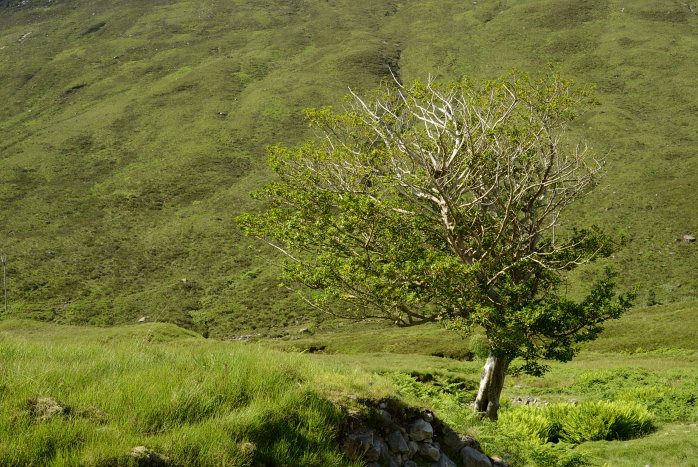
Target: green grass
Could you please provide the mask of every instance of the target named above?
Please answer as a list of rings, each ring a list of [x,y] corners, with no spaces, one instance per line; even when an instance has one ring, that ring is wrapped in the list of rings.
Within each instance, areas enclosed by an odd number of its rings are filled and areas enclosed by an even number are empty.
[[[580,447],[580,450],[598,460],[603,459],[604,465],[624,467],[636,466],[643,462],[647,465],[658,466],[679,466],[694,467],[698,464],[696,460],[698,455],[698,428],[693,424],[668,424],[644,438],[619,442],[615,441],[600,441],[586,443]]]
[[[551,363],[551,371],[543,377],[508,376],[502,396],[502,423],[498,426],[476,418],[468,404],[474,399],[483,363],[482,359],[463,360],[427,355],[437,349],[457,348],[452,342],[437,346],[440,328],[426,328],[426,345],[419,345],[418,328],[354,333],[356,344],[352,346],[342,327],[332,351],[305,355],[268,349],[270,345],[288,349],[320,338],[332,344],[332,332],[317,332],[310,337],[254,343],[220,342],[164,322],[101,328],[58,325],[25,320],[0,320],[0,439],[0,464],[23,465],[39,460],[47,465],[127,465],[130,448],[142,445],[168,456],[177,465],[248,465],[253,451],[255,460],[279,465],[349,465],[339,452],[338,437],[348,413],[371,415],[362,401],[388,400],[397,406],[427,407],[459,431],[476,436],[489,455],[515,454],[507,459],[512,466],[631,465],[688,466],[698,455],[695,439],[698,349],[694,340],[683,340],[670,332],[657,338],[658,331],[695,326],[695,303],[666,307],[663,321],[654,318],[661,309],[653,306],[622,317],[610,331],[620,347],[609,347],[604,336],[588,345],[572,363]],[[556,407],[571,407],[571,399],[580,403],[575,407],[610,408],[577,415],[559,442],[546,444],[513,428],[505,428],[506,420],[525,410],[510,401],[517,397],[535,397]],[[611,429],[618,416],[602,418],[620,406],[651,414],[654,431],[627,429],[624,433],[603,431],[613,441],[589,441],[590,432]],[[32,403],[49,396],[64,405],[66,414],[39,421]],[[644,323],[644,332],[638,338],[634,323]],[[384,353],[395,348],[406,353]]]
[[[87,0],[80,2],[3,2],[0,12],[0,204],[0,250],[8,254],[9,315],[78,324],[109,325],[132,322],[144,314],[216,337],[288,335],[293,327],[316,327],[324,319],[308,310],[295,295],[277,286],[278,269],[274,253],[244,237],[232,219],[242,211],[257,208],[246,194],[271,177],[264,165],[264,145],[274,143],[296,144],[310,135],[301,118],[303,107],[337,104],[348,89],[373,89],[390,68],[406,80],[431,76],[446,79],[466,74],[489,78],[515,67],[533,71],[549,61],[560,61],[564,72],[581,81],[597,83],[600,106],[571,129],[571,137],[583,139],[608,160],[607,175],[596,192],[573,209],[565,225],[597,223],[615,234],[627,235],[630,245],[609,262],[620,270],[623,288],[641,284],[640,301],[683,302],[698,299],[698,283],[693,279],[698,246],[674,240],[678,236],[697,232],[691,194],[695,192],[697,167],[695,124],[698,101],[694,89],[697,18],[684,5],[651,0],[517,1],[443,2],[343,1],[201,2],[178,0],[152,2]],[[571,295],[584,288],[597,266],[569,278]]]
[[[143,445],[169,457],[174,465],[248,465],[252,462],[280,465],[351,465],[341,454],[337,439],[352,395],[372,399],[386,398],[390,385],[367,373],[312,362],[302,356],[279,353],[251,345],[205,341],[171,325],[132,326],[106,330],[44,325],[22,321],[0,322],[0,438],[0,465],[127,465],[130,448]],[[42,420],[31,405],[39,398],[52,398],[64,407],[63,414]]]
[[[296,324],[288,328],[287,332],[275,339],[268,339],[261,341],[272,347],[292,351],[334,354],[379,353],[416,354],[448,357],[458,360],[472,360],[478,354],[481,334],[478,330],[471,336],[463,336],[436,324],[413,327],[401,328],[382,322],[364,323],[359,327],[354,323],[338,323],[334,322],[311,328]],[[606,353],[613,352],[629,354],[667,353],[696,349],[695,332],[698,327],[698,301],[675,304],[638,308],[627,313],[619,319],[606,322],[605,329],[598,339],[586,345],[585,350]]]
[[[502,417],[522,409],[510,401],[515,398],[535,398],[553,405],[566,405],[572,402],[594,405],[606,401],[647,410],[653,417],[656,430],[637,439],[618,441],[576,441],[577,447],[569,440],[548,445],[514,434],[512,430],[501,430],[475,418],[467,405],[475,398],[484,360],[477,357],[471,360],[458,360],[433,356],[438,335],[441,339],[441,350],[454,346],[454,340],[462,348],[468,348],[468,341],[436,327],[426,329],[424,343],[419,340],[419,329],[370,329],[366,332],[318,329],[314,335],[270,342],[275,347],[306,350],[321,343],[328,343],[326,348],[309,356],[316,360],[360,369],[390,377],[403,397],[414,397],[433,408],[437,414],[462,431],[477,435],[489,454],[517,453],[513,465],[603,465],[649,465],[662,466],[690,465],[691,459],[698,458],[698,445],[689,433],[698,419],[698,377],[694,369],[698,366],[698,346],[691,333],[698,325],[696,302],[638,309],[608,324],[598,340],[587,344],[575,359],[567,363],[550,362],[550,370],[544,377],[508,376],[502,396]],[[658,433],[667,433],[665,446],[658,442]],[[395,347],[403,353],[384,353]],[[581,434],[592,431],[582,427]]]

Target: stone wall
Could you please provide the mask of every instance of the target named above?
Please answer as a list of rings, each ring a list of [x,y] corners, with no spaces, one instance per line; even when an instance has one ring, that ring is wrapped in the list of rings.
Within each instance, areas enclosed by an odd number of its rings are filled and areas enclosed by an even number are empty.
[[[437,467],[508,467],[507,462],[495,457],[490,457],[483,453],[478,442],[471,437],[454,431],[445,423],[436,419],[430,411],[406,414],[401,413],[396,417],[396,410],[390,411],[387,403],[380,403],[377,408],[377,421],[351,423],[342,443],[344,453],[351,460],[364,460],[367,467],[416,467],[420,466]]]

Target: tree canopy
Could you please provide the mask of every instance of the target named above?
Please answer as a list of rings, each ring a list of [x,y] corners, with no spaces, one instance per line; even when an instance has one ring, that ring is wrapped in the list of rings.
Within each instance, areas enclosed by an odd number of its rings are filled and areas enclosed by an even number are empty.
[[[337,315],[352,318],[385,318],[404,326],[436,321],[464,331],[483,327],[491,346],[489,364],[502,383],[510,362],[519,357],[523,372],[542,374],[541,359],[571,360],[579,343],[596,337],[607,319],[619,317],[630,304],[631,295],[616,296],[612,272],[606,271],[580,302],[568,298],[563,290],[564,273],[596,258],[609,256],[618,244],[596,227],[560,230],[560,218],[565,208],[589,191],[601,175],[603,163],[585,146],[569,143],[564,137],[567,125],[594,102],[591,86],[579,86],[552,69],[537,75],[514,72],[496,80],[418,81],[405,85],[387,82],[364,98],[351,92],[340,112],[330,107],[307,110],[307,117],[319,136],[303,145],[290,148],[280,145],[269,148],[269,161],[279,179],[252,194],[267,203],[264,211],[238,217],[247,232],[272,244],[285,255],[284,277],[305,287],[307,303]],[[476,407],[495,419],[501,385],[484,375],[481,390]]]

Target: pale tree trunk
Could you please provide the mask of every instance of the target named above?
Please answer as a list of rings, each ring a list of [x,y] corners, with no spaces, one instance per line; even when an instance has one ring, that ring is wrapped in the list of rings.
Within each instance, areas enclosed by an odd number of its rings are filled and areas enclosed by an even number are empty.
[[[478,394],[474,404],[474,411],[482,413],[492,420],[496,420],[499,406],[499,402],[509,362],[506,358],[496,356],[490,351],[482,373]]]

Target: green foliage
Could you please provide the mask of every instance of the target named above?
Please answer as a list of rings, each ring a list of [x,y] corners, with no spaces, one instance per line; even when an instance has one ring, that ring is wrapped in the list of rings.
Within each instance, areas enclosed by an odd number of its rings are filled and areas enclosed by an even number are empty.
[[[562,424],[562,439],[576,444],[586,441],[621,439],[627,439],[645,434],[654,429],[654,417],[648,412],[646,408],[636,403],[615,401],[582,402],[569,411]]]
[[[545,371],[540,359],[571,360],[579,343],[596,339],[605,320],[617,318],[630,307],[633,294],[616,296],[614,274],[607,269],[582,301],[573,301],[560,292],[561,272],[615,252],[616,244],[597,227],[576,230],[556,240],[550,229],[561,209],[585,193],[598,172],[580,153],[570,157],[558,141],[565,126],[594,101],[589,87],[576,85],[553,68],[533,76],[515,71],[495,80],[475,80],[467,77],[446,83],[416,81],[404,86],[387,82],[366,98],[350,95],[343,113],[329,108],[306,110],[310,123],[325,136],[290,149],[279,145],[269,148],[269,164],[279,178],[251,194],[267,204],[264,213],[246,213],[236,218],[247,234],[267,241],[285,254],[284,279],[305,287],[307,303],[333,314],[361,319],[382,318],[404,326],[439,320],[466,333],[476,326],[484,328],[492,352],[510,361],[520,356],[525,362],[519,369],[534,375]],[[551,143],[541,150],[537,141],[541,134]]]
[[[595,371],[581,374],[576,379],[569,387],[571,391],[588,394],[598,398],[619,400],[642,404],[650,409],[659,420],[671,422],[676,421],[698,421],[698,404],[696,394],[698,394],[698,376],[683,372],[675,371],[665,374],[660,374],[633,368],[618,368],[620,369]]]
[[[489,341],[485,335],[479,334],[475,334],[470,337],[469,343],[469,347],[472,353],[479,358],[483,360],[486,359],[489,354],[490,350],[490,346]]]
[[[643,435],[654,429],[654,418],[644,406],[633,402],[619,401],[589,401],[578,404],[562,403],[541,407],[523,406],[504,411],[500,417],[499,422],[503,430],[513,430],[530,437],[542,444],[561,441],[577,444],[587,441],[627,439]]]

